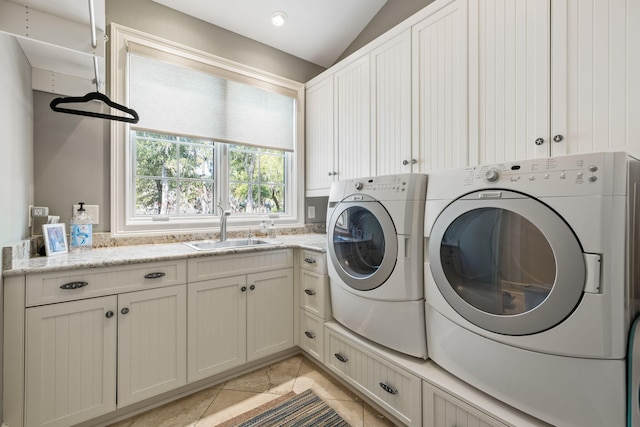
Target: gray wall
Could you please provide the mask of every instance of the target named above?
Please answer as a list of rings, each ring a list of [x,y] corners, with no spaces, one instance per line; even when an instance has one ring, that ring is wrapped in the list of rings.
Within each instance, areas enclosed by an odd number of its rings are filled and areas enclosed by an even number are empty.
[[[435,0],[387,0],[387,2],[374,17],[367,27],[362,31],[338,59],[339,61],[345,58],[349,55],[384,33],[415,13],[434,1]]]
[[[33,177],[33,105],[31,85],[31,68],[14,38],[0,33],[0,95],[0,127],[1,131],[0,144],[0,201],[0,248],[20,241],[28,237],[28,206],[32,201]],[[2,274],[0,277],[0,378],[2,374],[3,286]],[[2,385],[0,380],[0,421],[2,418]],[[0,250],[0,265],[2,265],[2,255]]]

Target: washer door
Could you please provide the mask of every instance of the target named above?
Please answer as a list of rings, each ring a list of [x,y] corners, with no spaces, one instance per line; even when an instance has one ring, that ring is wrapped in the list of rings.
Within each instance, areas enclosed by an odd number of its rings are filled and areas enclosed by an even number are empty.
[[[574,309],[581,299],[586,277],[586,266],[581,246],[572,230],[556,212],[538,200],[510,191],[479,191],[457,200],[444,209],[434,224],[429,243],[430,266],[436,285],[450,306],[463,317],[477,326],[489,331],[510,335],[525,335],[544,331],[562,322]]]
[[[328,228],[328,250],[331,262],[343,283],[356,290],[365,291],[374,289],[382,285],[389,277],[393,271],[397,257],[397,239],[395,227],[389,214],[379,202],[341,202],[335,209],[329,221]]]

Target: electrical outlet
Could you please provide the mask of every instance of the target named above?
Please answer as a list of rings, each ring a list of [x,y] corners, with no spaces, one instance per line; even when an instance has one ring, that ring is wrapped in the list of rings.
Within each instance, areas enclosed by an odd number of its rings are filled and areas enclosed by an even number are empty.
[[[49,211],[48,207],[32,207],[31,209],[31,213],[33,217],[47,217],[49,213]]]
[[[85,211],[86,209],[86,214],[92,218],[92,224],[99,224],[99,205],[91,205],[83,204]],[[80,207],[79,203],[78,205],[74,204],[73,207],[72,215],[76,215],[77,211]]]
[[[307,215],[308,219],[314,219],[315,217],[315,206],[308,206],[308,211]]]

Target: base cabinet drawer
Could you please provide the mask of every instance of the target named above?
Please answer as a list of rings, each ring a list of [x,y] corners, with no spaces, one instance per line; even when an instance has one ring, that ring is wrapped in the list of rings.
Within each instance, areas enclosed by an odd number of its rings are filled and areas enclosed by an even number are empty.
[[[300,308],[299,319],[300,324],[299,329],[299,345],[308,353],[317,359],[322,363],[324,363],[324,320]]]
[[[350,342],[330,329],[325,328],[325,365],[332,371],[351,384],[384,408],[408,426],[420,426],[422,422],[421,405],[421,380],[417,377],[361,347]]]
[[[300,306],[319,317],[323,319],[332,319],[331,309],[329,283],[328,276],[300,269]]]
[[[508,426],[476,408],[455,397],[443,390],[423,380],[423,427],[443,427],[466,426],[489,427],[506,427]]]

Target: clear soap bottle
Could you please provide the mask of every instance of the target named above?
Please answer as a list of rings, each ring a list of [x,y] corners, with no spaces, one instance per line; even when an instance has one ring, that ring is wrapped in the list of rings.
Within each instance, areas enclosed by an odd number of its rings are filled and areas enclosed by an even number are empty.
[[[79,202],[80,206],[76,213],[71,220],[70,241],[71,239],[70,245],[72,252],[83,252],[92,248],[92,227],[93,219],[89,216],[84,208],[84,202]]]

